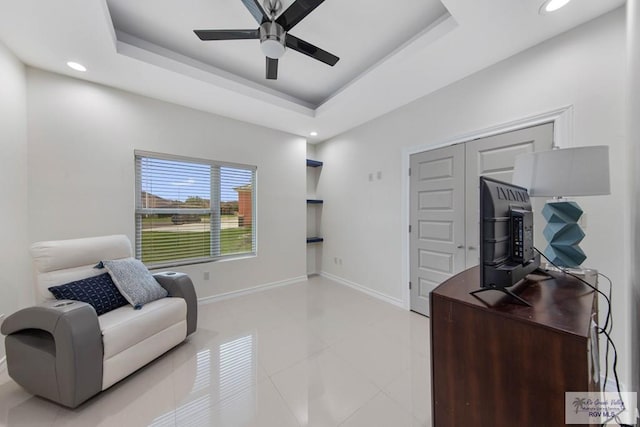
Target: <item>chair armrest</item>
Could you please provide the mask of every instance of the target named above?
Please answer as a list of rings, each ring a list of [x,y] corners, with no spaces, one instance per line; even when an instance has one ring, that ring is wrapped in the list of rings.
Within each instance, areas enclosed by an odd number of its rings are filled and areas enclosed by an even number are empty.
[[[70,300],[52,300],[39,305],[25,308],[18,311],[8,316],[2,324],[1,330],[2,334],[7,335],[27,329],[38,329],[49,333],[53,335],[59,326],[59,322],[68,322],[71,318],[79,316],[83,317],[85,321],[94,318],[97,323],[97,315],[90,305],[82,302]],[[71,324],[70,328],[81,326]]]
[[[171,297],[180,297],[184,299],[187,305],[187,335],[188,335],[196,331],[197,325],[197,312],[198,308],[197,303],[197,298],[193,284],[191,280],[187,274],[175,272],[161,272],[153,274],[154,277],[162,287],[166,289]]]
[[[58,396],[45,396],[73,408],[102,389],[103,356],[102,336],[96,312],[89,304],[68,300],[48,301],[43,304],[19,310],[6,318],[1,327],[1,332],[7,336],[7,359],[10,375],[28,390],[39,390],[43,381],[54,381]],[[36,350],[44,350],[40,346],[42,342],[34,342],[33,337],[37,330],[47,332],[51,336],[45,340],[54,350],[56,379],[34,378],[33,368],[26,360],[30,358],[23,352],[30,352],[29,348]]]

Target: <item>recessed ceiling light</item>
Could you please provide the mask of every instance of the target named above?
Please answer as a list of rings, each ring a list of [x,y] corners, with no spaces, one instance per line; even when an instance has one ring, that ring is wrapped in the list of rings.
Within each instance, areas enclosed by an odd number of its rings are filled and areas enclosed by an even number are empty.
[[[539,10],[540,15],[541,14],[550,13],[555,11],[567,5],[571,0],[546,0],[542,5]]]
[[[318,136],[318,132],[314,131],[311,131],[309,135],[313,137]]]
[[[66,63],[69,67],[77,71],[83,72],[87,71],[87,68],[81,64],[80,64],[76,62],[70,61]]]

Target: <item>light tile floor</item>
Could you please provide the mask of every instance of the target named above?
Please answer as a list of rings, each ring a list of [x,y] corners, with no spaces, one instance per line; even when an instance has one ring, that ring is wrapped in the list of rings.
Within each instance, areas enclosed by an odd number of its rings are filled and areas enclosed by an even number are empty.
[[[198,331],[185,342],[151,364],[75,409],[70,410],[28,394],[4,374],[0,375],[0,426],[206,426],[237,427],[260,426],[377,427],[427,426],[431,424],[429,325],[427,318],[398,308],[316,275],[307,281],[245,296],[200,306]]]

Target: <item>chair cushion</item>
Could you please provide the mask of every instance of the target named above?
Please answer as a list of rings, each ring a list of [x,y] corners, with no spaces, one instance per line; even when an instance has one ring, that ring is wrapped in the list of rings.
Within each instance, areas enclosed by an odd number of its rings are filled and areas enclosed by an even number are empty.
[[[109,272],[116,286],[127,301],[137,309],[141,307],[145,304],[167,296],[168,292],[156,281],[142,262],[134,258],[127,258],[115,260],[106,260],[101,263]]]
[[[36,301],[41,302],[55,298],[47,289],[52,286],[56,286],[104,273],[105,272],[92,268],[102,259],[120,259],[132,256],[132,248],[127,235],[106,236],[66,240],[37,242],[31,246],[31,253],[36,271]]]
[[[177,323],[185,320],[187,308],[185,300],[181,298],[174,298],[170,297],[157,300],[144,305],[141,309],[137,310],[128,305],[106,313],[98,318],[103,337],[104,355],[105,360],[162,331]]]
[[[95,309],[98,316],[120,307],[127,305],[127,302],[120,292],[119,292],[108,273],[105,273],[98,276],[91,277],[61,285],[47,288],[58,300],[66,299],[80,301],[90,304]]]

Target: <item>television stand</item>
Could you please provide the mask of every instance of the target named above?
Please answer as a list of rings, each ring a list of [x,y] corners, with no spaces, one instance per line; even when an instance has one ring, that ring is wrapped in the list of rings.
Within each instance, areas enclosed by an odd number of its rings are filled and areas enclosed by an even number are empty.
[[[575,411],[571,404],[566,408],[565,393],[569,391],[599,391],[600,371],[596,327],[597,321],[597,293],[580,281],[565,274],[549,272],[552,278],[543,282],[535,282],[511,290],[532,303],[533,307],[516,304],[503,304],[501,300],[513,301],[496,292],[481,295],[490,305],[469,293],[480,288],[480,268],[474,267],[448,279],[431,292],[430,334],[432,418],[430,425],[437,427],[471,426],[476,427],[565,427],[566,410]],[[593,270],[582,278],[597,287],[597,275]]]
[[[528,302],[514,293],[509,289],[507,287],[499,286],[493,284],[482,288],[469,292],[470,295],[475,295],[482,292],[493,290],[499,291],[513,298],[523,304],[529,307],[533,306]]]

